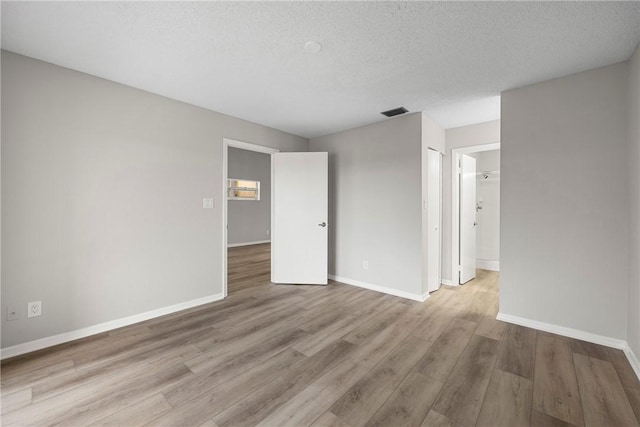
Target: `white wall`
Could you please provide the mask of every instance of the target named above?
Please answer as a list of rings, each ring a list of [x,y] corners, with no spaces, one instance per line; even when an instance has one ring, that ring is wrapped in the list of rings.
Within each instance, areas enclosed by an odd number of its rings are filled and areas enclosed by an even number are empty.
[[[628,117],[629,149],[628,153],[629,191],[630,208],[629,212],[630,224],[629,240],[630,246],[629,257],[630,275],[628,301],[627,340],[637,359],[640,359],[640,44],[630,61],[629,74],[629,113]]]
[[[443,281],[452,281],[457,283],[457,276],[455,280],[451,268],[452,262],[451,258],[452,248],[452,226],[451,222],[452,208],[452,149],[496,143],[500,143],[500,120],[487,122],[456,128],[446,130],[446,154],[443,159],[443,253],[443,274]]]
[[[310,151],[327,151],[329,155],[329,273],[336,276],[413,295],[422,295],[421,274],[421,174],[422,118],[420,112],[387,120],[374,124],[310,140]],[[363,263],[366,259],[369,263],[369,269],[363,269]]]
[[[551,324],[613,339],[625,339],[627,326],[629,205],[628,201],[627,148],[627,63],[622,63],[502,93],[501,194],[501,267],[500,314]]]
[[[221,294],[222,254],[222,137],[275,147],[285,151],[306,151],[309,143],[306,139],[175,101],[81,73],[3,51],[2,66],[2,306],[14,305],[22,310],[20,319],[7,323],[3,306],[2,321],[2,348],[204,297]],[[42,300],[42,317],[26,319],[27,301]],[[202,209],[202,197],[215,197],[215,209]]]
[[[495,269],[498,267],[500,250],[499,242],[500,238],[500,179],[499,175],[489,175],[486,180],[482,175],[478,175],[476,188],[477,196],[477,201],[481,203],[482,209],[478,211],[476,216],[478,224],[476,228],[476,257],[478,261],[477,268],[483,268]],[[477,160],[477,171],[500,171],[500,150],[492,150],[478,153]]]
[[[271,159],[269,154],[228,147],[228,177],[235,179],[246,179],[260,181],[260,190],[261,196],[259,201],[233,200],[228,200],[228,245],[235,245],[245,243],[266,241],[270,240],[271,192]]]

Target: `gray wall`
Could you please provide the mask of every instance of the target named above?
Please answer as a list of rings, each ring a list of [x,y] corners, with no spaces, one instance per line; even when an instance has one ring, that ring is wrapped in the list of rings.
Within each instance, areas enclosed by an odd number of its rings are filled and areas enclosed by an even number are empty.
[[[235,179],[246,179],[260,181],[260,201],[228,200],[228,245],[270,240],[271,174],[271,160],[269,154],[262,153],[229,147],[228,152],[228,177]]]
[[[630,266],[627,332],[629,344],[636,357],[640,359],[640,44],[636,50],[630,62],[629,73],[630,78],[629,97],[629,114],[628,118],[629,132],[629,150],[628,155],[630,214],[630,245],[629,260]]]
[[[374,124],[310,140],[310,151],[328,151],[329,157],[329,273],[353,280],[421,295],[421,144],[421,113],[399,117]],[[363,270],[363,260],[369,260],[369,270]]]
[[[500,313],[552,324],[613,338],[626,339],[628,284],[628,244],[629,217],[627,159],[627,63],[622,63],[502,93],[501,198],[501,268]]]
[[[195,299],[221,293],[222,225],[222,137],[275,147],[285,151],[306,151],[309,143],[306,139],[175,101],[81,73],[3,51],[2,58],[2,348]],[[42,317],[26,319],[26,303],[33,300],[43,300]],[[24,309],[19,320],[6,322],[4,309],[8,304]],[[215,197],[215,209],[202,209],[202,197]]]
[[[442,203],[443,227],[442,225],[443,234],[442,257],[443,255],[442,274],[443,280],[452,281],[457,284],[457,276],[454,281],[451,265],[452,265],[452,223],[451,219],[452,213],[452,149],[482,145],[500,142],[500,120],[486,122],[447,130],[445,135],[446,143],[446,154],[443,159],[443,194]]]

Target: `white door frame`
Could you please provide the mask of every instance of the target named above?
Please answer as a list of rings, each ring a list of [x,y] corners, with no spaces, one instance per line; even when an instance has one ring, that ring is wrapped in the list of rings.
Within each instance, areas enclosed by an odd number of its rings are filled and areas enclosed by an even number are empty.
[[[227,138],[223,138],[223,162],[221,194],[222,216],[222,283],[223,297],[227,297],[228,293],[227,282],[227,255],[228,233],[227,225],[228,207],[227,192],[228,158],[228,148],[232,147],[271,155],[271,154],[280,152],[281,150],[265,146],[245,142]],[[273,163],[271,162],[271,217],[273,221],[273,197],[274,193],[273,186]],[[271,240],[275,231],[271,230]]]
[[[451,214],[451,284],[455,286],[459,285],[460,279],[459,238],[459,227],[460,207],[459,200],[460,170],[459,165],[462,154],[467,154],[500,149],[500,142],[477,145],[452,149],[451,162],[451,170],[452,176],[451,201],[452,205]]]

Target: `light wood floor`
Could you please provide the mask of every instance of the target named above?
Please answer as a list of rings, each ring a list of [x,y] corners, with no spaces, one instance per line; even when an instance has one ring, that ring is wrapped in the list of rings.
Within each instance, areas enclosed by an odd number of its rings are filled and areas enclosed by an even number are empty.
[[[337,283],[325,287],[269,285],[269,245],[229,249],[229,299],[4,362],[2,370],[2,425],[132,425],[277,426],[502,426],[637,426],[640,415],[640,384],[621,351],[495,321],[498,305],[498,275],[480,270],[475,280],[458,288],[444,287],[423,304]]]

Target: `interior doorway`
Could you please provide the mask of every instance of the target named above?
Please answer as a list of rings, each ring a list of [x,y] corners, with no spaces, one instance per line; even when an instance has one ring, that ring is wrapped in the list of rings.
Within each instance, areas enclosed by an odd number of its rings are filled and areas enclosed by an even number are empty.
[[[225,297],[229,294],[229,275],[243,274],[249,277],[253,274],[270,274],[270,254],[272,202],[272,181],[273,171],[271,155],[280,152],[277,149],[225,138],[223,144],[222,223],[223,227],[222,268],[223,293]],[[235,288],[241,288],[242,277],[232,277]]]
[[[476,277],[476,269],[499,271],[499,239],[500,225],[499,220],[500,164],[500,144],[496,143],[456,149],[452,150],[452,258],[453,284],[457,285],[466,283]]]

